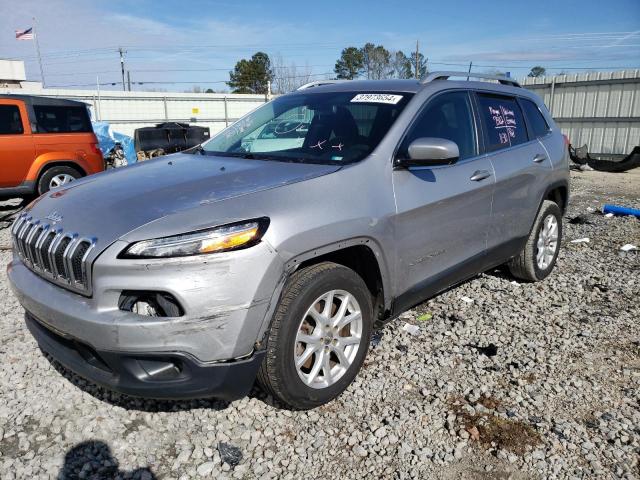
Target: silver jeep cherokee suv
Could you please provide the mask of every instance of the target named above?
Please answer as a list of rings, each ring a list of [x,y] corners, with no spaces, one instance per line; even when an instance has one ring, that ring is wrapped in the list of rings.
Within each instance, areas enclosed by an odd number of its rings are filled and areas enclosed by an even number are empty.
[[[159,398],[219,397],[231,400],[246,395],[256,378],[267,392],[293,408],[311,408],[335,398],[352,382],[365,358],[373,325],[388,320],[429,297],[484,270],[506,263],[514,276],[527,281],[543,280],[553,269],[562,236],[562,215],[568,199],[568,160],[564,139],[541,100],[509,78],[477,75],[497,82],[448,80],[468,73],[443,72],[430,74],[425,80],[315,82],[263,105],[194,150],[89,177],[39,197],[13,225],[14,256],[7,272],[14,290],[26,312],[26,323],[43,351],[74,372],[98,384],[131,395]]]

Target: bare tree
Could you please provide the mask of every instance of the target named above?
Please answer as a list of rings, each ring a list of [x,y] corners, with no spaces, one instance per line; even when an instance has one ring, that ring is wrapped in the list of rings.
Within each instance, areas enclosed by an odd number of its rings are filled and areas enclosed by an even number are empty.
[[[295,62],[287,63],[280,54],[271,55],[272,61],[272,67],[274,74],[272,89],[273,93],[278,94],[282,94],[290,92],[296,89],[300,86],[312,80],[312,69],[306,62],[304,67],[298,67]]]
[[[389,51],[381,45],[376,46],[372,43],[366,43],[362,49],[365,74],[367,79],[382,79],[391,77],[393,74],[393,68],[391,65],[391,55]]]

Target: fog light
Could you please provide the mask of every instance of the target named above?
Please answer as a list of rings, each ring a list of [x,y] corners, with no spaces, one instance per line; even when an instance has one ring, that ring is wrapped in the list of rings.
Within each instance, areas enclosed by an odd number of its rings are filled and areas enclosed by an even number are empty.
[[[156,310],[152,305],[147,302],[143,301],[138,301],[134,303],[131,311],[136,314],[148,316],[155,317],[159,316]]]
[[[178,317],[183,315],[184,311],[176,299],[171,294],[164,292],[142,291],[123,291],[120,296],[119,303],[120,310],[131,312],[142,316],[155,317]]]

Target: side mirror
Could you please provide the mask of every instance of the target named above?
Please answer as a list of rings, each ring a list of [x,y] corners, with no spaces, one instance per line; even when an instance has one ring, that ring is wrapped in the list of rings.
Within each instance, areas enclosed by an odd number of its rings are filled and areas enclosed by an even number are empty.
[[[428,137],[421,137],[412,141],[408,148],[408,158],[397,159],[396,164],[400,166],[426,166],[445,165],[455,163],[459,157],[459,149],[456,143],[447,139]]]

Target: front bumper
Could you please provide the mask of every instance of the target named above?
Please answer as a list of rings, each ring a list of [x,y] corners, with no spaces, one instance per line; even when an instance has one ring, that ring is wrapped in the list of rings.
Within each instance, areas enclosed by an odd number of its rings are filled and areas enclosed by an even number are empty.
[[[39,344],[40,348],[65,367],[84,378],[104,387],[124,394],[148,398],[167,399],[181,399],[215,397],[230,401],[243,397],[250,391],[264,356],[264,351],[258,351],[248,358],[231,362],[208,365],[200,363],[188,355],[181,353],[160,353],[148,352],[142,355],[137,353],[98,351],[76,339],[51,330],[27,312],[24,318],[28,328]]]
[[[84,297],[55,285],[30,271],[16,256],[6,271],[12,287],[24,309],[51,329],[74,338],[100,352],[122,352],[139,354],[181,352],[204,364],[246,357],[254,351],[267,317],[267,313],[283,268],[278,256],[265,242],[248,249],[216,255],[158,261],[117,259],[117,254],[123,249],[122,242],[117,242],[100,255],[93,266],[93,297]],[[119,309],[119,299],[122,291],[165,291],[175,297],[185,312],[181,317],[150,317]]]

